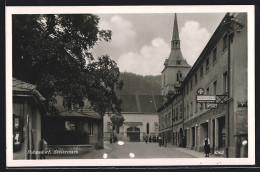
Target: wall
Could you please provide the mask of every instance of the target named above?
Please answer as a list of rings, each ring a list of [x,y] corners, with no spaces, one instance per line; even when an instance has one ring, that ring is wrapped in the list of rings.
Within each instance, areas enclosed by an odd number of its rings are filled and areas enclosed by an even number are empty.
[[[142,140],[142,136],[145,135],[146,131],[146,124],[149,123],[149,129],[151,134],[153,134],[153,132],[156,136],[158,133],[158,128],[156,128],[155,123],[155,121],[158,125],[159,127],[158,120],[158,115],[155,113],[149,113],[145,114],[139,113],[122,113],[123,117],[124,115],[125,121],[123,122],[142,122],[142,125],[139,125],[136,127],[140,128],[140,132],[144,134],[139,135],[141,136],[140,140]],[[104,137],[107,141],[110,137],[110,129],[108,126],[108,122],[111,122],[110,118],[109,118],[107,113],[104,117]],[[131,127],[127,125],[124,125],[120,127],[120,134],[118,134],[122,137],[126,137],[126,132],[128,127]],[[128,139],[124,138],[122,138],[126,140]]]

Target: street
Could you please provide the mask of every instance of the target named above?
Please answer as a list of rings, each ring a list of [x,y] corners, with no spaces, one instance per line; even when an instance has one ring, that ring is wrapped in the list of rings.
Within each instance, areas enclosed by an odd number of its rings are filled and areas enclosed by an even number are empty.
[[[109,142],[105,142],[104,145],[104,149],[94,150],[93,152],[89,152],[84,154],[74,155],[56,155],[48,156],[47,159],[101,159],[105,158],[110,159],[118,159],[137,158],[188,158],[192,158],[196,157],[189,154],[172,147],[159,147],[157,143],[134,142],[118,142],[110,144]]]

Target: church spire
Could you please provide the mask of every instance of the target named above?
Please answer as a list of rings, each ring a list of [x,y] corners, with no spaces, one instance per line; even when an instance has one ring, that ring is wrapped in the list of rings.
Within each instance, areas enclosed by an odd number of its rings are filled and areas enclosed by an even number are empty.
[[[180,41],[179,36],[178,25],[177,18],[177,14],[175,13],[174,21],[173,34],[171,44],[171,49],[180,49]]]

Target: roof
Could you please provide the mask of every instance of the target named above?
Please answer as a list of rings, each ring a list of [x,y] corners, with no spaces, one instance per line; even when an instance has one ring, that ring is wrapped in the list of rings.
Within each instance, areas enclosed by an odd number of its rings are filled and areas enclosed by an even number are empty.
[[[56,104],[54,106],[58,111],[59,115],[56,116],[69,117],[77,117],[90,118],[101,119],[102,117],[101,115],[91,109],[90,109],[86,106],[82,108],[84,109],[79,109],[69,110],[63,106]]]
[[[100,119],[102,118],[101,115],[100,115],[97,113],[93,111],[89,110],[90,111],[83,109],[83,111],[79,110],[67,110],[67,109],[64,111],[59,112],[59,115],[65,117],[76,117],[91,118]]]
[[[15,78],[12,79],[12,84],[13,96],[17,96],[19,94],[20,96],[25,95],[30,95],[35,96],[33,97],[37,98],[37,100],[41,101],[45,101],[45,99],[38,90],[37,90],[35,85],[19,80]]]
[[[157,112],[157,108],[161,107],[163,102],[162,101],[162,97],[164,96],[158,95],[123,95],[121,96],[120,96],[122,100],[122,113],[130,112],[141,113],[155,113]]]
[[[178,27],[177,18],[177,14],[175,13],[174,21],[173,34],[172,40],[180,40],[179,35]]]

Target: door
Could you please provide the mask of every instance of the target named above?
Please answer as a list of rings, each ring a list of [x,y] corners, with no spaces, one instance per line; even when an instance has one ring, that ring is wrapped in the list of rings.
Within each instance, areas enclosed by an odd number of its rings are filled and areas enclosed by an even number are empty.
[[[127,128],[127,137],[128,137],[130,142],[140,142],[140,129],[136,127],[131,127]]]

